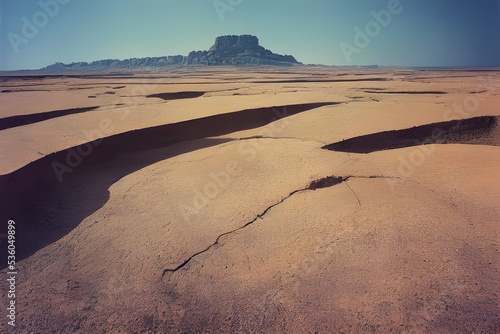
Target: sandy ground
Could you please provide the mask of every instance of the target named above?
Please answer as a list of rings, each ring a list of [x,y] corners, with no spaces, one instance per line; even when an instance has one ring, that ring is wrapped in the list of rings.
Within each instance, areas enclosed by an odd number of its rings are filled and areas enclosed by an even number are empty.
[[[500,199],[500,111],[500,71],[429,71],[295,67],[291,68],[207,68],[86,76],[47,76],[0,79],[0,189],[2,234],[9,219],[16,221],[16,331],[25,333],[500,333],[499,271]],[[8,277],[6,241],[2,239],[2,274]],[[3,319],[0,330],[16,332]],[[2,310],[6,310],[8,300],[2,297]],[[2,294],[9,290],[2,278]]]

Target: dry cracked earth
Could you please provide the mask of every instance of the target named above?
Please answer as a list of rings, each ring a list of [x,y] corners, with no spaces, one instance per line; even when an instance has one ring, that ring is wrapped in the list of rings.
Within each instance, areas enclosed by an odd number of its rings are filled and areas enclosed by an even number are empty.
[[[500,333],[499,277],[500,167],[500,71],[432,71],[306,67],[283,68],[206,68],[113,74],[0,78],[0,194],[3,237],[10,219],[16,223],[16,326],[13,332],[2,314],[0,332],[39,333]],[[6,238],[2,239],[2,275],[8,276]],[[2,297],[2,309],[5,314],[7,299]],[[3,278],[2,295],[9,289]]]

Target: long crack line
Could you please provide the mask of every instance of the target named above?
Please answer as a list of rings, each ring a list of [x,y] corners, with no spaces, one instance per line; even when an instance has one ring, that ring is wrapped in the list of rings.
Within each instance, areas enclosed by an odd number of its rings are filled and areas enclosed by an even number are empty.
[[[349,180],[345,180],[344,182],[348,188],[349,188],[356,198],[358,202],[359,206],[361,206],[361,202],[359,198],[352,188],[349,185],[347,181]]]
[[[263,212],[259,214],[252,220],[240,227],[222,234],[218,236],[214,242],[204,249],[192,255],[182,263],[175,268],[163,270],[162,279],[164,278],[167,273],[174,273],[186,266],[194,258],[210,250],[210,249],[218,244],[220,239],[225,236],[236,232],[243,229],[261,219],[273,208],[281,204],[294,195],[300,192],[313,190],[324,188],[328,188],[345,182],[346,184],[356,197],[360,206],[361,204],[359,198],[349,185],[346,182],[351,178],[363,178],[367,179],[384,178],[394,178],[382,175],[370,176],[358,176],[348,175],[350,176],[340,177],[331,176],[316,180],[310,183],[307,187],[293,191],[288,195],[276,203],[266,208]]]
[[[261,219],[274,207],[281,204],[295,194],[304,191],[311,190],[307,187],[302,189],[296,190],[290,193],[290,194],[283,198],[278,202],[268,207],[261,213],[257,215],[254,219],[242,226],[233,230],[224,233],[220,235],[216,238],[215,242],[210,245],[203,250],[196,253],[191,256],[186,260],[175,268],[173,269],[165,269],[162,274],[162,279],[168,272],[173,273],[181,269],[187,265],[193,258],[210,250],[210,249],[218,244],[220,239],[225,236],[236,232],[247,227],[255,222],[260,218]]]

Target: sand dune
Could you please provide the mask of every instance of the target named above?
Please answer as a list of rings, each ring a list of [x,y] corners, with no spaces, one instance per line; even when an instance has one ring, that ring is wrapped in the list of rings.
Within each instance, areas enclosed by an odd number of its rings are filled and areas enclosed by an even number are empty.
[[[476,118],[436,123],[416,127],[409,129],[389,131],[357,137],[328,145],[324,147],[325,149],[342,152],[361,153],[369,153],[384,150],[431,144],[445,144],[449,143],[468,144],[500,146],[500,130],[498,126],[499,117],[487,116],[474,117]]]
[[[96,166],[103,165],[113,157],[126,156],[127,160],[135,160],[144,155],[140,151],[169,146],[180,142],[217,136],[231,133],[240,130],[256,128],[301,112],[327,105],[334,103],[317,103],[312,104],[281,106],[247,110],[156,127],[119,134],[48,155],[12,173],[0,176],[0,201],[9,207],[14,207],[21,204],[23,208],[39,207],[44,197],[49,196],[48,189],[54,190],[54,185],[63,182],[68,182],[68,176],[74,179],[76,174],[86,174],[88,168],[96,169]],[[29,243],[23,244],[18,258],[22,259],[59,238],[64,234],[58,233],[46,240],[39,237],[41,232],[33,233],[32,219],[21,219],[19,227],[27,235],[33,235]],[[134,167],[126,169],[126,173],[116,175],[124,176],[133,172],[133,168],[140,168],[146,166],[142,164],[133,164]],[[7,253],[4,248],[5,254],[2,264],[2,269],[7,266]],[[118,166],[113,164],[107,167],[119,170]],[[226,140],[213,140],[215,144]],[[23,220],[29,222],[26,227],[22,222]],[[166,158],[162,154],[157,160]],[[101,191],[104,192],[110,184]],[[56,185],[55,191],[60,191]],[[35,230],[41,230],[39,225]],[[149,164],[153,163],[149,157]],[[77,154],[84,151],[86,154]],[[32,193],[39,194],[33,197]]]
[[[19,332],[102,333],[185,333],[189,332],[328,333],[495,333],[500,331],[498,296],[500,191],[498,110],[500,85],[499,72],[336,69],[320,67],[274,68],[247,68],[244,72],[222,67],[147,73],[137,71],[115,75],[30,76],[2,78],[0,100],[2,107],[0,196],[2,221],[16,220],[18,327]],[[6,252],[2,247],[2,273],[6,273]]]

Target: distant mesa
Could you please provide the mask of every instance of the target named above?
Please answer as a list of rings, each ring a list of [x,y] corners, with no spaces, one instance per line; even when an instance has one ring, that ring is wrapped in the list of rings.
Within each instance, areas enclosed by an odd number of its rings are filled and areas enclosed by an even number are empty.
[[[198,64],[207,65],[261,65],[287,65],[300,64],[292,55],[282,55],[276,54],[259,45],[259,39],[255,36],[247,35],[237,36],[233,35],[231,36],[223,36],[217,37],[214,45],[207,51],[194,51],[189,54],[185,61],[186,65]]]
[[[58,63],[48,66],[42,69],[51,72],[75,70],[109,69],[140,68],[174,66],[222,66],[226,65],[233,66],[260,65],[288,66],[295,65],[302,65],[293,56],[276,54],[265,48],[259,45],[259,41],[256,36],[248,35],[229,35],[216,37],[215,44],[207,51],[192,51],[186,56],[179,55],[171,56],[156,57],[134,58],[122,60],[112,59],[100,60],[89,63],[85,62],[80,62],[68,64]]]

